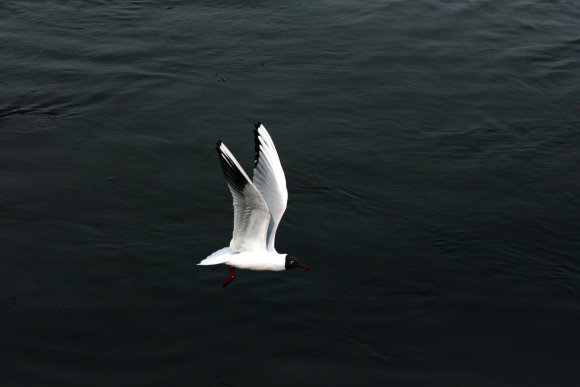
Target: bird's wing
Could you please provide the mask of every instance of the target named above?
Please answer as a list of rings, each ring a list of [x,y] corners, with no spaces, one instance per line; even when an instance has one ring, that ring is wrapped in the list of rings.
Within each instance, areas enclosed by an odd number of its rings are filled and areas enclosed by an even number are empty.
[[[233,197],[234,217],[234,224],[233,235],[230,245],[230,253],[236,253],[248,251],[266,251],[266,239],[270,217],[270,213],[266,203],[259,191],[249,178],[234,156],[222,142],[218,140],[216,149],[218,153],[222,169]]]
[[[268,228],[267,241],[267,249],[276,252],[274,245],[276,231],[287,205],[288,193],[286,186],[286,178],[277,152],[274,144],[269,134],[264,126],[259,121],[255,126],[254,134],[255,138],[255,157],[254,176],[253,181],[267,204],[272,217]]]

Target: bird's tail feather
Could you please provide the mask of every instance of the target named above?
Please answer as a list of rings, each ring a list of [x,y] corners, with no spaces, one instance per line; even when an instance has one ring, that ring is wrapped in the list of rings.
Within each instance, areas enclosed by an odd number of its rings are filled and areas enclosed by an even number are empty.
[[[197,264],[200,265],[215,265],[224,263],[228,261],[230,252],[229,251],[229,247],[225,247],[213,253],[209,256]]]

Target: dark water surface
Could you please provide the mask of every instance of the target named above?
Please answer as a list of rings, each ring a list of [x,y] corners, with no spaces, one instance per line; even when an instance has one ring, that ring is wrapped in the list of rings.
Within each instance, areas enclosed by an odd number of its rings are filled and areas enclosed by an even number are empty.
[[[436,385],[574,385],[580,381],[580,186],[580,7],[576,1],[429,1],[323,1],[319,2],[209,1],[3,1],[0,6],[0,382],[4,384],[379,385],[417,384]],[[227,267],[196,267],[196,262],[230,242],[232,203],[213,147],[221,137],[249,172],[253,163],[253,122],[263,120],[276,142],[288,179],[289,206],[277,235],[277,249],[298,256],[314,270],[279,273],[241,271],[226,290],[219,285],[227,277]]]

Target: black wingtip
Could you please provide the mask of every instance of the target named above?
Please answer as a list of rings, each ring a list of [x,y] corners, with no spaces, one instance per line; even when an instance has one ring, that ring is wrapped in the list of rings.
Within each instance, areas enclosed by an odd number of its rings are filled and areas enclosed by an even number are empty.
[[[219,140],[216,142],[216,146],[219,147],[221,146],[222,142],[223,141]]]
[[[255,129],[257,129],[263,124],[259,121],[255,123]]]
[[[255,154],[255,160],[254,165],[257,165],[259,161],[260,143],[258,130],[257,129],[253,131],[254,133]]]
[[[224,175],[230,187],[234,190],[243,195],[244,186],[249,183],[247,179],[243,173],[238,167],[235,162],[228,153],[224,153],[220,147],[222,143],[221,141],[216,141],[216,149]]]

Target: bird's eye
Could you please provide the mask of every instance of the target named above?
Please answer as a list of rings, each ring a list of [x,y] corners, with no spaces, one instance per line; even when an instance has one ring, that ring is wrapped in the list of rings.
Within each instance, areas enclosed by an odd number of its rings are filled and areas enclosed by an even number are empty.
[[[296,261],[291,261],[291,265],[295,265],[296,263]]]

